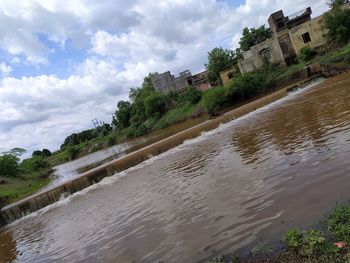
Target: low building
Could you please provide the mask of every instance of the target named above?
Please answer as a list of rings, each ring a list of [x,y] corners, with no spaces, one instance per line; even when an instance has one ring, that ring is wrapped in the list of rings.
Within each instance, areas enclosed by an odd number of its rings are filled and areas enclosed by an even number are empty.
[[[289,35],[296,54],[298,54],[303,47],[307,46],[311,48],[316,48],[326,44],[327,40],[325,36],[324,36],[326,32],[324,28],[324,19],[323,15],[322,15],[295,27],[289,30]]]
[[[198,89],[198,90],[205,91],[212,87],[211,86],[207,79],[208,73],[207,69],[206,71],[201,72],[186,78],[188,86],[192,86]]]
[[[223,71],[222,71],[219,73],[221,81],[223,85],[227,85],[232,78],[238,74],[240,74],[237,72],[237,68],[236,66],[232,66],[232,67]]]
[[[253,71],[261,68],[268,63],[281,65],[284,66],[286,65],[283,53],[281,48],[277,37],[273,37],[262,42],[252,47],[247,51],[243,53],[243,60],[239,61],[238,64],[241,73],[253,72]]]
[[[309,7],[289,16],[284,16],[283,11],[281,10],[270,15],[268,19],[268,22],[273,35],[271,38],[251,47],[250,50],[243,53],[243,60],[239,61],[238,65],[241,73],[251,72],[261,68],[268,63],[284,66],[292,63],[302,47],[307,46],[314,48],[324,45],[326,43],[325,32],[323,25],[323,15],[311,20],[312,9]]]

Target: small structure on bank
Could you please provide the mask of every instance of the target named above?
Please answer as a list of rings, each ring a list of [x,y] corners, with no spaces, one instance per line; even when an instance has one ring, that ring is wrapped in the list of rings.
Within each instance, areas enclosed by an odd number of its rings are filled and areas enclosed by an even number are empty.
[[[219,73],[222,84],[224,85],[228,84],[230,80],[239,74],[239,72],[236,65],[233,66]]]

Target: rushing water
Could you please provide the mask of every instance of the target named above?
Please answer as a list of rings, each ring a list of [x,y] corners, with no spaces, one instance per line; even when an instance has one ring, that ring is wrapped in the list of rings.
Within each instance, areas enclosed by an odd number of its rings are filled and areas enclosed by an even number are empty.
[[[249,244],[265,240],[273,240],[290,226],[304,226],[315,221],[339,200],[345,200],[350,197],[350,157],[350,73],[324,81],[320,84],[294,93],[283,99],[229,123],[126,171],[105,179],[99,183],[22,219],[5,228],[0,234],[0,261],[41,262],[194,262],[206,259],[215,251],[222,253],[233,252]]]

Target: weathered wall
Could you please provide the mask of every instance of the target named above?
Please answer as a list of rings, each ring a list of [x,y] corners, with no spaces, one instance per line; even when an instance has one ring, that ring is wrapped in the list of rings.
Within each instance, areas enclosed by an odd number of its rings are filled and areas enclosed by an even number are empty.
[[[222,71],[218,74],[220,74],[220,78],[222,82],[223,85],[225,85],[229,83],[230,79],[232,79],[232,77],[238,74],[237,71],[236,67],[232,67],[224,71]]]
[[[250,50],[244,53],[244,59],[238,63],[241,73],[251,72],[255,70],[255,69],[259,69],[263,67],[266,63],[266,62],[262,55],[262,50],[269,49],[271,53],[271,57],[268,63],[285,65],[284,57],[277,38],[273,37],[258,44],[250,48]]]
[[[297,54],[299,53],[301,48],[308,46],[312,48],[315,48],[324,45],[327,41],[324,35],[326,32],[323,26],[323,15],[322,15],[293,28],[289,30],[289,35],[293,46],[295,51]],[[308,32],[309,33],[311,40],[310,42],[306,43],[304,43],[302,36],[303,34]]]

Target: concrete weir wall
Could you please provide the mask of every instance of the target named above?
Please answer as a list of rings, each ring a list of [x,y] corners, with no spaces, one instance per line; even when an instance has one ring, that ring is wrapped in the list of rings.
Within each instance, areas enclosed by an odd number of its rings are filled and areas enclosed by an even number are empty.
[[[70,181],[54,187],[43,192],[38,193],[12,204],[1,209],[0,214],[0,227],[4,226],[28,214],[38,210],[59,200],[63,194],[64,196],[72,194],[100,181],[105,177],[127,169],[140,163],[152,157],[162,153],[181,144],[186,140],[194,138],[198,136],[203,132],[217,128],[220,124],[228,122],[266,105],[287,95],[289,90],[303,84],[302,82],[276,91],[259,99],[257,99],[242,106],[217,117],[199,124],[184,131],[178,133],[120,158],[111,161],[81,174],[76,178]],[[305,79],[304,83],[309,80],[311,79]]]

